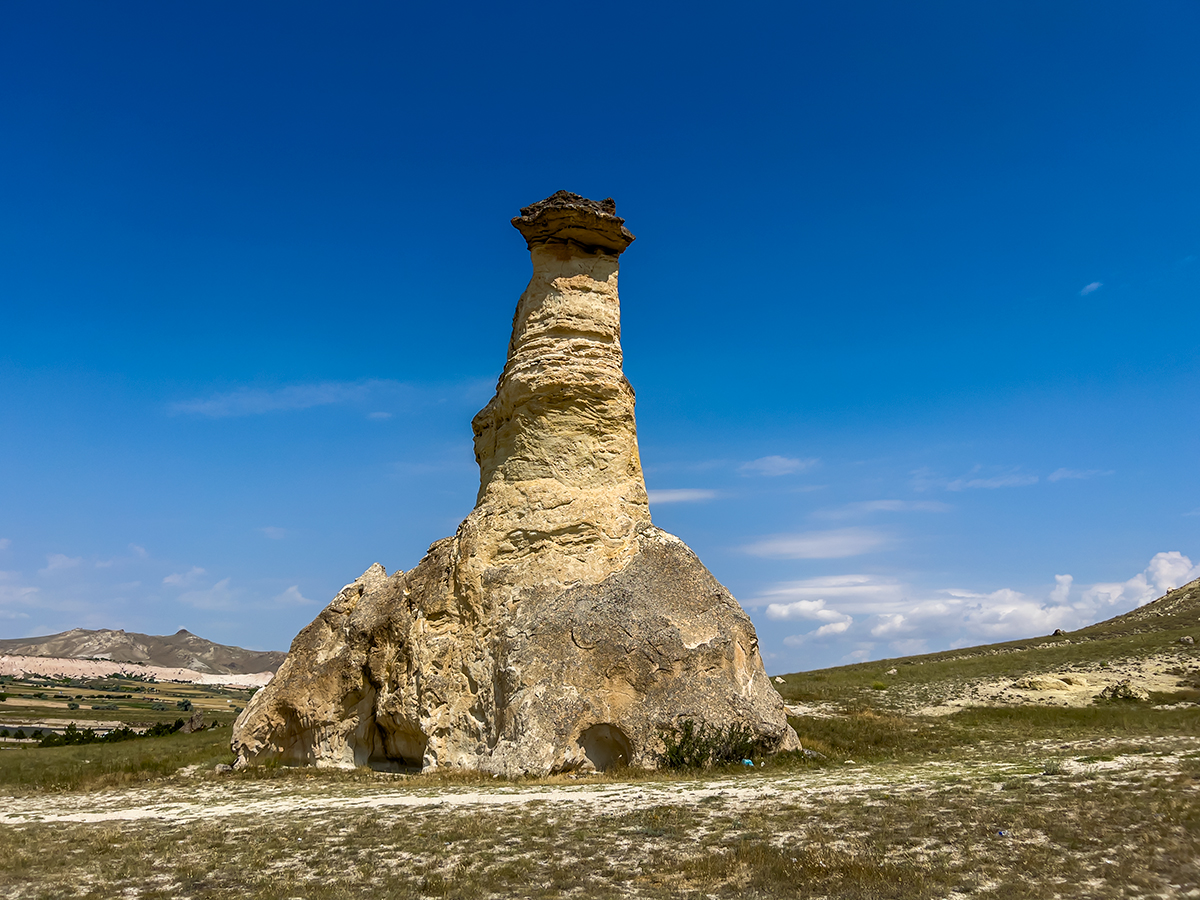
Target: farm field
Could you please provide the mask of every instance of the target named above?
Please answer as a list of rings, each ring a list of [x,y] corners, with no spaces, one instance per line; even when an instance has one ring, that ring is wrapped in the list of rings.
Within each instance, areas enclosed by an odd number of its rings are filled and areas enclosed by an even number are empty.
[[[22,738],[14,737],[19,730],[26,740],[33,733],[63,730],[71,721],[81,728],[107,729],[124,725],[138,729],[201,712],[208,725],[229,725],[254,691],[244,688],[169,682],[122,677],[74,679],[26,675],[0,677],[0,750],[21,745]]]

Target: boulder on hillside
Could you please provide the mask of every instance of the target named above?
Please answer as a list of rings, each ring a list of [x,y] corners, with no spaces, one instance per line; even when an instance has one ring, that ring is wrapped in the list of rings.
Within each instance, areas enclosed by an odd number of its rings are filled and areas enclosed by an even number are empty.
[[[1108,686],[1097,694],[1097,700],[1115,700],[1145,702],[1150,699],[1149,694],[1143,689],[1137,686],[1130,680],[1125,680]]]

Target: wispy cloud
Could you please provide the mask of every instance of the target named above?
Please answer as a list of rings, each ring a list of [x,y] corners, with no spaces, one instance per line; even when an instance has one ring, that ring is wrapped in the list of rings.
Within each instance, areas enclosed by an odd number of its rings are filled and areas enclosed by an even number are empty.
[[[850,518],[880,512],[924,512],[941,513],[950,511],[953,507],[949,504],[937,501],[876,500],[850,503],[840,507],[819,510],[814,513],[816,517],[833,519]]]
[[[7,584],[0,584],[0,605],[11,604],[23,604],[33,599],[39,592],[38,588],[29,585]],[[0,573],[4,575],[14,575],[17,573]]]
[[[284,528],[273,526],[267,526],[259,529],[266,537],[272,540],[281,540],[286,536],[287,532]]]
[[[367,418],[373,420],[386,420],[393,417],[393,413],[384,411],[376,411],[368,414]]]
[[[82,557],[69,557],[64,554],[59,553],[47,555],[47,567],[39,569],[39,573],[44,575],[56,571],[77,567],[83,562]]]
[[[933,489],[940,489],[956,492],[975,489],[994,489],[1026,486],[1035,484],[1040,480],[1037,475],[1024,472],[1017,466],[1004,467],[976,465],[965,475],[954,478],[947,478],[926,467],[914,470],[910,473],[912,490],[921,492]]]
[[[1086,296],[1098,290],[1103,287],[1103,282],[1093,282],[1086,285],[1080,290],[1079,295],[1082,296]]]
[[[753,460],[743,464],[738,468],[739,474],[774,477],[790,474],[806,470],[816,465],[820,460],[812,459],[790,458],[776,455],[772,455]]]
[[[699,502],[713,499],[719,495],[716,491],[705,489],[662,489],[660,490],[648,490],[649,499],[651,503],[660,505],[674,503]]]
[[[1186,516],[1200,516],[1200,507],[1198,507],[1184,514]]]
[[[279,605],[289,606],[296,605],[304,606],[314,604],[314,601],[304,597],[301,593],[297,585],[293,585],[275,597],[274,602]]]
[[[144,547],[132,543],[127,546],[131,552],[132,556],[126,557],[115,557],[105,560],[98,560],[94,563],[96,568],[110,568],[119,564],[141,560],[145,560],[149,558],[149,554]]]
[[[976,477],[965,477],[952,480],[945,486],[948,491],[960,491],[972,489],[995,489],[1028,486],[1037,483],[1039,479],[1037,475],[1023,473],[1016,469],[988,476]]]
[[[407,391],[412,389],[400,382],[374,379],[357,382],[325,382],[290,385],[274,389],[244,388],[203,398],[173,403],[167,408],[171,413],[217,418],[249,416],[275,412],[296,411],[322,406],[361,403],[380,390]]]
[[[775,535],[767,537],[742,548],[744,552],[761,557],[791,559],[824,559],[841,558],[858,555],[881,549],[890,543],[889,537],[879,532],[860,528],[843,528],[834,530]]]
[[[163,578],[162,583],[164,584],[182,587],[193,584],[206,574],[206,570],[199,567],[192,567],[187,573],[173,573]]]
[[[7,538],[0,538],[0,551],[8,549],[11,545],[11,539]]]
[[[1114,470],[1102,470],[1096,469],[1084,470],[1080,470],[1064,468],[1059,468],[1046,477],[1049,482],[1055,482],[1066,479],[1076,479],[1083,480],[1093,478],[1099,476],[1108,476],[1114,474]]]
[[[793,620],[806,619],[827,622],[852,622],[852,617],[828,607],[824,598],[814,600],[801,600],[784,604],[774,603],[767,606],[766,615],[770,618],[777,620]]]
[[[863,574],[824,576],[781,583],[773,586],[756,597],[754,605],[774,605],[815,600],[834,600],[842,608],[879,609],[880,605],[902,600],[904,593],[903,587],[893,579]]]
[[[205,589],[186,592],[178,597],[179,602],[204,610],[229,610],[237,608],[235,593],[230,587],[231,578],[226,578]]]

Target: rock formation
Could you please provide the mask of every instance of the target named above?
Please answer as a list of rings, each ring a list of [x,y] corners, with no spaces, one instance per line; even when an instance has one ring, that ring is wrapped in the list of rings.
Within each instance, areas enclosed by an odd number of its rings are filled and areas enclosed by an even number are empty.
[[[765,674],[753,625],[735,600],[680,540],[652,526],[637,446],[633,390],[623,374],[617,282],[619,256],[634,239],[610,200],[597,202],[561,191],[512,219],[531,250],[534,274],[517,307],[507,358],[494,398],[472,420],[481,482],[476,505],[453,537],[437,541],[414,569],[390,575],[378,563],[343,590],[296,639],[276,678],[253,698],[236,723],[232,743],[240,767],[273,759],[288,764],[477,769],[506,775],[606,768],[614,764],[652,767],[662,746],[660,732],[688,718],[712,726],[748,726],[766,752],[799,746],[779,696]]]

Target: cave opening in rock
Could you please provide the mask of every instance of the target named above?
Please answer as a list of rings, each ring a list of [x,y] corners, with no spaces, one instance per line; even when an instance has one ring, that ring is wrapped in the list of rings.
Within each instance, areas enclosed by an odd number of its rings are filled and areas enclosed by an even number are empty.
[[[420,771],[423,766],[423,758],[428,742],[427,736],[418,728],[409,723],[399,723],[383,718],[377,720],[372,750],[366,764],[375,770],[393,772]]]
[[[628,765],[632,756],[632,748],[628,737],[616,726],[605,723],[591,726],[580,735],[578,742],[585,756],[595,769],[602,772],[616,766]]]

